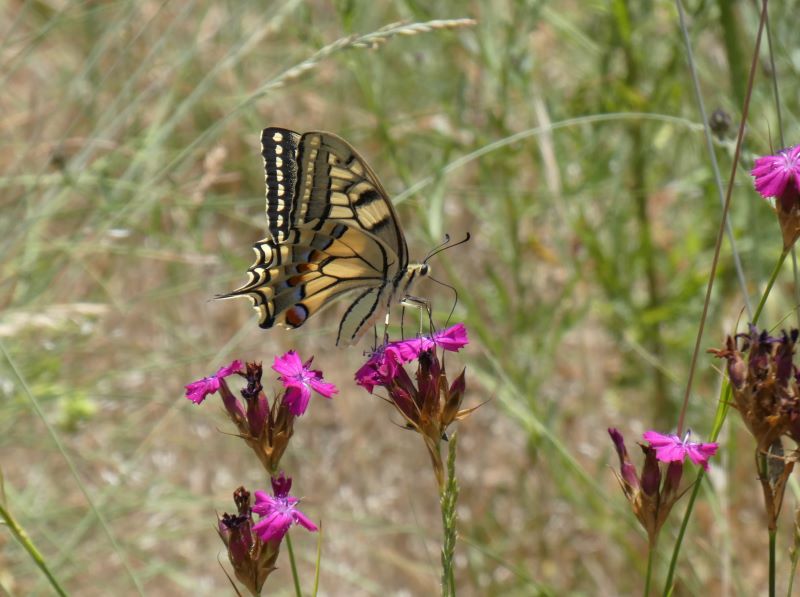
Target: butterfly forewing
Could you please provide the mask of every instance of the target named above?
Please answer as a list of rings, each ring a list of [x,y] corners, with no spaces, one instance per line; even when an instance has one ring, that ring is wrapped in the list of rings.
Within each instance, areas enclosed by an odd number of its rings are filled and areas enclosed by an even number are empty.
[[[283,128],[268,128],[263,130],[261,138],[262,156],[264,160],[267,203],[266,207],[269,233],[274,240],[281,242],[286,238],[293,224],[296,204],[295,192],[297,187],[298,165],[297,156],[299,143],[302,136],[297,133]]]

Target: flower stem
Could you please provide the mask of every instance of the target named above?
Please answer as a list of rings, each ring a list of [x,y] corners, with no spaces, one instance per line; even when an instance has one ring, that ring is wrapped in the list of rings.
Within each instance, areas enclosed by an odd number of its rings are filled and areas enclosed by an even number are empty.
[[[289,532],[285,536],[287,549],[289,557],[296,597],[302,597],[302,591],[301,591],[295,557]]]
[[[777,529],[769,529],[769,597],[775,597],[776,591],[775,585],[776,577],[775,578],[776,570],[775,564],[776,550],[776,539]]]
[[[793,546],[790,554],[791,566],[787,591],[787,597],[791,597],[793,593],[793,585],[798,563],[798,559],[800,559],[800,508],[796,508],[795,511],[794,539]]]
[[[654,556],[656,549],[656,541],[654,540],[649,542],[648,547],[648,555],[646,577],[643,596],[648,597],[650,593],[650,588],[652,575],[652,571]]]
[[[56,593],[61,596],[66,596],[67,594],[60,585],[48,568],[42,555],[37,549],[25,531],[0,501],[0,517],[8,528],[18,541],[28,553],[31,558],[45,575]]]
[[[752,323],[755,324],[759,317],[783,264],[790,250],[783,250],[767,284],[767,286],[761,298],[753,315],[753,319]]]
[[[459,490],[455,473],[455,466],[457,439],[457,434],[454,434],[449,442],[447,466],[447,480],[441,495],[440,502],[443,526],[443,540],[441,560],[442,564],[442,577],[441,581],[442,597],[455,597],[454,553],[457,535],[456,534],[456,508]]]

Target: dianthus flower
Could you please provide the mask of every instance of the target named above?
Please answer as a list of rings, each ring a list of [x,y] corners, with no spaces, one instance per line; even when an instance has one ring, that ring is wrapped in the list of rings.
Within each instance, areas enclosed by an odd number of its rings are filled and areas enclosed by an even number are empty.
[[[312,389],[324,397],[329,398],[338,391],[335,385],[323,380],[321,371],[309,368],[314,357],[303,363],[295,351],[290,351],[275,359],[272,369],[281,374],[280,378],[286,388],[285,401],[291,413],[297,416],[302,415],[307,409],[311,395]]]
[[[278,477],[272,477],[273,496],[261,491],[255,491],[256,504],[251,508],[253,512],[260,515],[261,519],[253,526],[253,530],[264,542],[275,541],[280,541],[287,532],[293,523],[298,524],[310,531],[317,531],[318,527],[306,516],[296,508],[299,499],[289,495],[292,480],[281,473]]]
[[[782,150],[773,155],[757,158],[751,173],[753,177],[756,190],[765,198],[775,197],[775,208],[783,236],[784,249],[790,248],[800,235],[800,144]]]

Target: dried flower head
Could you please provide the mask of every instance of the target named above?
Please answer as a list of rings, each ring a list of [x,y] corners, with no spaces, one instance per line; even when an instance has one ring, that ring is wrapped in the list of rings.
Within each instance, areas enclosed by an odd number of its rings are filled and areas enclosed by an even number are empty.
[[[436,348],[455,352],[468,343],[466,330],[462,323],[445,330],[423,337],[388,343],[374,351],[366,362],[355,374],[356,382],[372,393],[375,387],[382,387],[387,393],[387,399],[403,417],[408,428],[413,429],[422,435],[431,458],[435,474],[441,488],[444,483],[444,468],[440,450],[440,444],[451,424],[466,417],[476,408],[460,409],[465,391],[465,369],[450,384],[444,365],[437,354]],[[412,379],[403,365],[417,360],[416,383]]]
[[[775,197],[775,208],[780,225],[785,249],[790,248],[800,235],[800,145],[784,149],[773,155],[757,158],[751,173],[755,180],[755,188],[764,198]]]
[[[727,337],[725,348],[708,350],[719,358],[725,358],[735,405],[747,427],[756,440],[759,452],[767,453],[776,440],[787,434],[796,442],[800,441],[800,380],[797,367],[793,363],[794,348],[798,338],[798,330],[783,331],[779,337],[770,336],[767,330],[760,331],[751,324],[749,332]]]
[[[782,331],[780,337],[773,337],[765,330],[760,330],[750,324],[749,332],[727,337],[725,348],[708,350],[719,358],[725,358],[735,406],[756,441],[755,459],[764,497],[768,528],[775,530],[781,509],[787,481],[793,469],[796,456],[785,456],[782,439],[786,435],[796,443],[800,443],[800,375],[793,361],[794,351],[798,338],[798,330]]]

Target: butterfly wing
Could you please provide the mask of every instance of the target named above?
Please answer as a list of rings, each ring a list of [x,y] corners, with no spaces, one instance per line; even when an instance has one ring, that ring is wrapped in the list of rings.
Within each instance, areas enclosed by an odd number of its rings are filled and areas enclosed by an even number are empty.
[[[221,298],[248,295],[259,315],[259,325],[264,328],[280,325],[293,328],[301,326],[312,315],[346,293],[361,290],[340,321],[338,342],[356,342],[383,311],[392,298],[398,273],[405,270],[408,264],[406,243],[394,209],[378,178],[356,151],[342,139],[329,133],[311,132],[302,135],[286,129],[268,128],[262,132],[262,155],[265,161],[267,192],[268,237],[253,246],[258,258],[248,271],[248,283]]]

